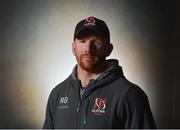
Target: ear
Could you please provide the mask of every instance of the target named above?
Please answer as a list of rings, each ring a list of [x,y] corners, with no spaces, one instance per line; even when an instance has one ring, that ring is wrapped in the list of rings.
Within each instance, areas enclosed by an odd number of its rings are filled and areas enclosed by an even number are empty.
[[[113,47],[112,43],[108,43],[106,50],[105,54],[106,52],[106,57],[108,57],[111,53],[113,49]]]
[[[76,44],[74,40],[72,43],[72,51],[74,56],[76,56]]]

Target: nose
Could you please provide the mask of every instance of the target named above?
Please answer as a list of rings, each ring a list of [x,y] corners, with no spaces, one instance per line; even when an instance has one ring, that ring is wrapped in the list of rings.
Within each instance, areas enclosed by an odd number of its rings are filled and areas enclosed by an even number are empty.
[[[87,52],[94,53],[96,49],[96,46],[94,42],[92,41],[87,41],[85,45],[84,50]]]

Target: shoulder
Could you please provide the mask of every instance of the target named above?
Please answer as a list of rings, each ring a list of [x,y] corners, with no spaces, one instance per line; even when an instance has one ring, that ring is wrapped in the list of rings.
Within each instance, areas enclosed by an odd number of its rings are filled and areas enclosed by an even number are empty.
[[[142,95],[146,95],[143,89],[141,88],[137,85],[131,82],[125,78],[121,78],[117,80],[112,84],[110,85],[114,87],[112,87],[110,88],[116,92],[120,92],[122,96],[127,97],[125,96]]]
[[[53,98],[53,99],[58,97],[58,96],[63,94],[67,87],[67,85],[68,87],[70,83],[71,85],[71,80],[72,80],[70,76],[56,86],[52,89],[50,94],[49,98]]]
[[[131,103],[131,107],[138,106],[136,107],[141,107],[145,105],[148,105],[149,103],[148,98],[144,90],[137,85],[131,82],[126,79],[125,78],[122,82],[121,80],[121,85],[122,83],[121,88],[125,89],[124,90],[124,91],[121,101],[121,105],[123,104],[127,104],[125,105],[129,104],[130,105]]]
[[[131,82],[124,78],[123,80],[122,78],[120,82],[119,80],[119,86],[117,86],[115,87],[119,90],[117,90],[119,93],[118,98],[119,96],[118,105],[118,113],[122,113],[119,115],[122,115],[124,111],[128,111],[131,112],[135,111],[142,112],[148,110],[149,110],[149,101],[147,96],[143,89],[141,88],[137,85]],[[117,95],[117,92],[116,93]]]
[[[122,79],[118,79],[112,86],[114,86],[110,88],[114,91],[112,92],[115,93],[119,98],[119,102],[120,100],[121,104],[125,102],[134,102],[139,103],[137,102],[141,103],[144,102],[148,102],[148,100],[147,96],[145,92],[142,88],[135,84],[129,81],[125,78],[120,78]]]
[[[152,113],[150,107],[149,101],[147,96],[144,91],[140,87],[135,84],[128,81],[129,80],[125,80],[123,81],[122,82],[123,86],[120,87],[125,88],[126,88],[122,97],[118,102],[118,107],[117,112],[120,118],[124,123],[125,121],[125,127],[128,128],[155,128],[155,124],[154,122]]]

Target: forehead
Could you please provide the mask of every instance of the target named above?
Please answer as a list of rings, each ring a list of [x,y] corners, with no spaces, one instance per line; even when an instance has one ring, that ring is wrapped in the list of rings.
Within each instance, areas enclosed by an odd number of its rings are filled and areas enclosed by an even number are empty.
[[[85,30],[81,31],[77,36],[76,39],[80,39],[78,40],[82,39],[91,38],[89,37],[93,38],[92,37],[97,39],[105,41],[103,40],[106,38],[104,38],[99,34],[96,32],[92,30]]]
[[[79,38],[76,38],[75,41],[78,40],[76,41],[81,40],[96,40],[104,42],[102,41],[104,40],[99,37],[91,35],[88,36],[83,37]]]

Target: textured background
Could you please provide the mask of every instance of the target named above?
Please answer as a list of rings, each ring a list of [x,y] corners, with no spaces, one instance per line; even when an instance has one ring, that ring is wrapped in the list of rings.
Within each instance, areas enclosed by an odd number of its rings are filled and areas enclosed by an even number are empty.
[[[0,0],[0,91],[0,128],[41,128],[44,118],[47,99],[52,88],[65,79],[71,72],[73,67],[76,63],[71,51],[71,45],[73,37],[74,28],[77,22],[89,16],[94,16],[105,20],[110,29],[111,35],[111,41],[114,46],[113,54],[108,58],[115,58],[119,59],[120,63],[123,68],[125,76],[131,81],[138,85],[147,93],[156,122],[158,128],[180,128],[180,115],[179,110],[180,94],[179,96],[180,88],[180,62],[179,57],[180,53],[179,40],[180,33],[179,28],[180,16],[178,2],[173,0],[166,1],[154,0],[64,0]]]

